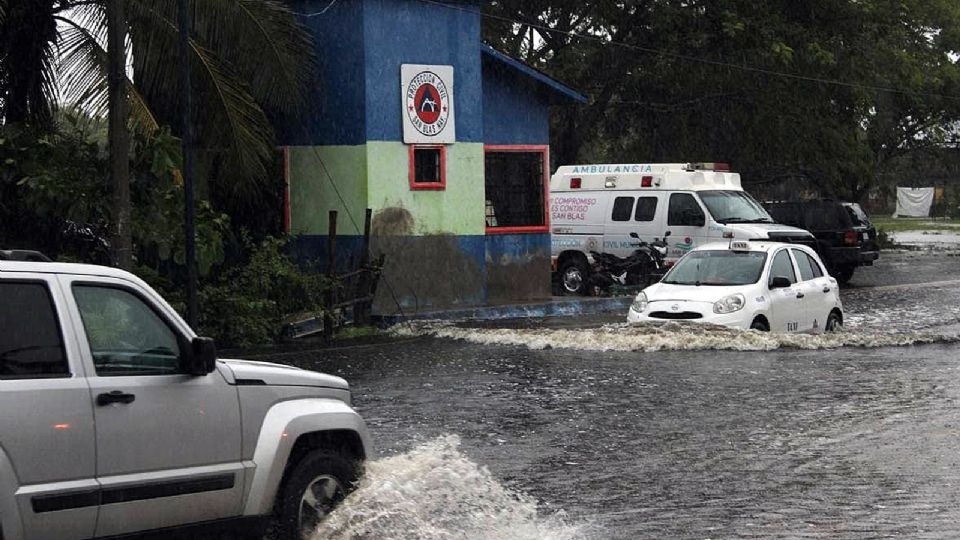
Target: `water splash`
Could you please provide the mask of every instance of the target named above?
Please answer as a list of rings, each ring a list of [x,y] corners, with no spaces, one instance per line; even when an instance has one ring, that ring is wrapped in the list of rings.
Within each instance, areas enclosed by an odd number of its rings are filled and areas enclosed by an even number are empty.
[[[358,487],[320,526],[313,536],[314,540],[468,540],[568,540],[588,538],[586,527],[569,524],[562,513],[545,516],[541,514],[535,501],[500,484],[487,469],[476,464],[459,451],[460,439],[449,434],[433,440],[406,453],[367,463],[365,474]]]
[[[860,347],[883,347],[958,341],[956,336],[911,331],[899,332],[884,331],[862,327],[829,334],[815,335],[808,334],[744,331],[716,325],[678,322],[634,324],[609,324],[596,328],[577,329],[555,328],[480,328],[462,327],[446,322],[429,321],[396,326],[391,330],[398,335],[425,336],[462,340],[479,344],[523,346],[536,350],[556,348],[590,351],[640,351],[651,352],[665,350],[718,350],[767,351],[782,348],[813,349],[832,349],[849,346]]]

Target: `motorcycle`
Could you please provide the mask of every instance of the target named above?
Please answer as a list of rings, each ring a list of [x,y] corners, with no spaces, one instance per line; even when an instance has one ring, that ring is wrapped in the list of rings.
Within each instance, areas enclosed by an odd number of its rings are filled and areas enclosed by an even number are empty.
[[[649,243],[642,241],[637,233],[630,233],[630,237],[639,241],[632,246],[636,248],[626,259],[613,254],[591,251],[594,261],[590,279],[590,285],[597,289],[606,289],[614,285],[627,286],[648,286],[661,278],[665,270],[665,260],[668,250],[667,238],[670,234],[669,230],[664,236]]]

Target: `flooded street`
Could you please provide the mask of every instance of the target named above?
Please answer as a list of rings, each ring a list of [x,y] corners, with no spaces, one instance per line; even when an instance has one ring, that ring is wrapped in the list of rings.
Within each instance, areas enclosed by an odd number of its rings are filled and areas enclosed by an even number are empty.
[[[941,272],[926,277],[937,285],[915,286],[883,268],[868,269],[844,294],[849,336],[900,336],[907,345],[825,343],[803,349],[786,342],[770,347],[738,347],[748,333],[676,330],[675,348],[709,337],[721,345],[693,350],[602,349],[599,333],[644,335],[644,330],[617,326],[621,314],[583,320],[511,321],[490,325],[460,324],[454,329],[480,336],[499,331],[508,340],[440,339],[426,335],[403,338],[395,343],[327,351],[320,355],[294,354],[282,360],[346,377],[353,384],[355,405],[369,424],[380,453],[361,489],[333,516],[324,533],[336,538],[775,538],[950,538],[960,536],[960,352],[955,343],[960,283],[951,283],[957,259],[939,256]]]

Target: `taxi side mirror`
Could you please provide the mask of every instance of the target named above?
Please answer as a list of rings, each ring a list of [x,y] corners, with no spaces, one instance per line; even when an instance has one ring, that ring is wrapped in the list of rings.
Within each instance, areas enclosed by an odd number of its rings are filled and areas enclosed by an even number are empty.
[[[771,279],[769,287],[772,290],[782,288],[788,288],[793,284],[787,277],[781,276],[776,276]]]

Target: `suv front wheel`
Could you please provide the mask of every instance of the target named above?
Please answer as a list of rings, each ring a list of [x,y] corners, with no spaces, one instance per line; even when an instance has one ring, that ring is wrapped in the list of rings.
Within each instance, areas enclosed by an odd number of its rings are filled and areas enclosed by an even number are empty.
[[[360,474],[357,462],[336,452],[328,450],[314,450],[305,455],[298,464],[287,472],[279,502],[275,537],[279,540],[307,540],[313,537],[313,533],[319,524],[352,490]]]

